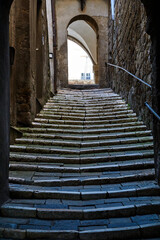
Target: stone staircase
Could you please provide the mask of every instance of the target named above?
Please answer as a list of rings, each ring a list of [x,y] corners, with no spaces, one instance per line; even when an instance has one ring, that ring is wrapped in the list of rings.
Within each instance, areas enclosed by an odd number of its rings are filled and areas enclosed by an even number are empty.
[[[16,140],[16,144],[11,146],[10,163],[10,195],[12,200],[3,205],[0,211],[0,239],[33,239],[74,240],[90,240],[143,239],[160,237],[160,189],[154,180],[153,139],[151,133],[142,122],[138,121],[137,117],[122,99],[110,89],[98,89],[76,90],[62,89],[55,97],[50,99],[41,113],[37,115],[32,128],[21,128],[24,137]]]

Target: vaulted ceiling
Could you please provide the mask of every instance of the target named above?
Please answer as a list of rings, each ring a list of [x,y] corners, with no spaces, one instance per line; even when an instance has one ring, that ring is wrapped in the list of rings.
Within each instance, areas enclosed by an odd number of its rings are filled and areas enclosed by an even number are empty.
[[[74,40],[86,50],[88,50],[87,51],[91,57],[94,63],[97,63],[97,36],[95,32],[91,26],[83,20],[79,20],[70,24],[68,28],[68,36]]]

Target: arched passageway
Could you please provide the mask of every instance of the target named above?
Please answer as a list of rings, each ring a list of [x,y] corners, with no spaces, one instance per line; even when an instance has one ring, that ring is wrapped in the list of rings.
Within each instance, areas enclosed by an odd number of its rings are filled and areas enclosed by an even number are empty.
[[[108,20],[108,3],[104,1],[96,1],[90,0],[87,4],[83,13],[80,7],[79,1],[72,1],[68,0],[66,1],[56,1],[55,10],[56,8],[57,33],[57,71],[58,87],[66,87],[68,84],[68,60],[67,39],[70,38],[83,46],[87,50],[91,57],[94,63],[93,72],[94,70],[95,82],[98,83],[102,87],[106,87],[106,72],[105,63],[108,59],[108,46],[107,48],[108,34],[107,28]],[[63,10],[64,8],[68,10],[64,12]],[[62,17],[62,12],[63,11],[63,19]]]
[[[1,114],[0,123],[0,150],[1,148],[0,157],[0,188],[1,202],[5,201],[8,197],[8,170],[9,148],[9,40],[8,28],[9,24],[9,11],[12,0],[2,0],[0,3],[0,54],[0,87],[1,91],[0,98],[0,110]],[[160,115],[160,63],[160,48],[159,43],[160,35],[158,26],[157,22],[159,22],[158,3],[150,0],[143,0],[147,13],[149,21],[148,22],[148,32],[151,36],[152,40],[153,75],[152,79],[153,91],[153,106],[156,112]],[[69,8],[68,12],[65,13],[69,16],[69,19],[64,18],[60,25],[64,25],[65,29],[62,36],[58,35],[62,41],[58,46],[57,51],[59,55],[62,49],[66,55],[67,54],[66,47],[64,44],[64,39],[67,39],[67,32],[66,30],[70,19],[78,15],[80,11],[78,3],[75,2],[74,9],[78,9],[76,13],[73,10],[73,8]],[[157,178],[159,178],[160,166],[159,151],[160,153],[160,126],[156,119],[154,119],[154,131],[155,153],[156,166]],[[100,22],[104,22],[105,26],[103,25],[104,29],[107,25],[107,16],[106,12],[107,12],[106,2],[103,0],[103,6],[104,12],[102,11],[103,18]],[[59,74],[59,76],[59,81],[61,86],[66,86],[67,81],[66,74],[62,81]],[[60,16],[62,12],[57,12],[58,23],[57,26],[59,26]],[[99,8],[93,8],[97,10],[94,17],[97,21],[99,17],[97,13]],[[57,5],[56,7],[60,9],[61,5],[63,1],[57,1]],[[99,27],[99,41],[100,41],[102,34]],[[89,7],[87,7],[88,15],[92,15]],[[106,47],[106,43],[104,38],[102,44]],[[63,75],[63,71],[60,73],[60,64],[58,68],[59,73]],[[69,4],[69,0],[65,0],[65,4]],[[104,70],[106,66],[102,65],[102,70]],[[63,58],[57,61],[62,62]],[[103,61],[104,63],[105,59],[104,57]],[[107,36],[107,33],[104,34]]]
[[[67,30],[68,32],[68,38],[76,43],[82,48],[81,53],[79,52],[81,60],[81,62],[77,54],[77,58],[76,60],[76,55],[74,54],[74,50],[76,53],[75,47],[74,49],[75,44],[69,42],[68,47],[68,69],[69,75],[68,77],[69,83],[76,83],[87,84],[87,82],[91,84],[95,83],[97,84],[99,83],[98,64],[98,27],[95,21],[91,18],[87,16],[80,16],[75,18],[74,18],[69,25]],[[76,79],[74,79],[73,74],[70,73],[75,70],[74,66],[70,65],[72,57],[73,54],[75,57],[74,62],[77,63],[77,70],[80,71],[79,76],[77,75]],[[78,69],[78,67],[80,68],[82,69]],[[77,49],[78,51],[78,46]],[[91,81],[86,81],[89,80]]]

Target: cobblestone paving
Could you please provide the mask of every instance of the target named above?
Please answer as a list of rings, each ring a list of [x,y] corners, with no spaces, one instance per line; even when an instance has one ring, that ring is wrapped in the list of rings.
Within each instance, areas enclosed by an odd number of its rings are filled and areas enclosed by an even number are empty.
[[[11,199],[0,209],[0,239],[24,239],[85,240],[148,239],[160,239],[160,189],[154,179],[153,140],[151,133],[142,122],[138,121],[137,117],[122,99],[110,89],[75,90],[63,89],[55,97],[50,99],[35,119],[31,128],[19,128],[23,133],[23,137],[16,140],[16,144],[11,146],[10,163],[10,193]]]

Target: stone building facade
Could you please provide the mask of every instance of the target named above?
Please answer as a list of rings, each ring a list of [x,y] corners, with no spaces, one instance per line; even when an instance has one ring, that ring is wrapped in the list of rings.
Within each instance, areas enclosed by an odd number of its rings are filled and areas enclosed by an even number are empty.
[[[11,9],[10,16],[10,49],[12,60],[10,68],[11,72],[10,88],[11,102],[10,100],[11,126],[29,126],[34,118],[36,114],[41,108],[49,97],[50,95],[50,88],[49,59],[48,34],[46,10],[46,2],[39,0],[30,1],[26,0],[19,0],[13,2]]]
[[[94,67],[94,71],[97,79],[96,83],[99,83],[101,87],[106,86],[106,73],[105,62],[108,58],[108,34],[107,30],[108,22],[108,1],[98,0],[87,0],[85,7],[82,11],[79,0],[56,0],[55,8],[56,14],[57,38],[57,78],[59,87],[66,87],[68,84],[68,66],[67,43],[67,39],[68,35],[67,30],[69,25],[75,21],[82,20],[86,22],[95,30],[97,37],[97,63]],[[90,41],[92,40],[87,40]]]
[[[110,10],[109,31],[109,62],[122,67],[151,85],[152,83],[151,74],[152,76],[151,49],[151,40],[150,36],[146,33],[146,29],[147,17],[144,7],[140,0],[116,0],[115,3],[114,15],[115,13],[114,20]],[[151,89],[142,83],[137,81],[132,77],[123,71],[117,69],[113,67],[108,66],[109,80],[109,86],[115,91],[120,94],[127,101],[129,105],[137,114],[140,120],[144,121],[149,129],[153,128],[152,127],[152,116],[144,104],[146,101],[152,106],[152,93]]]

